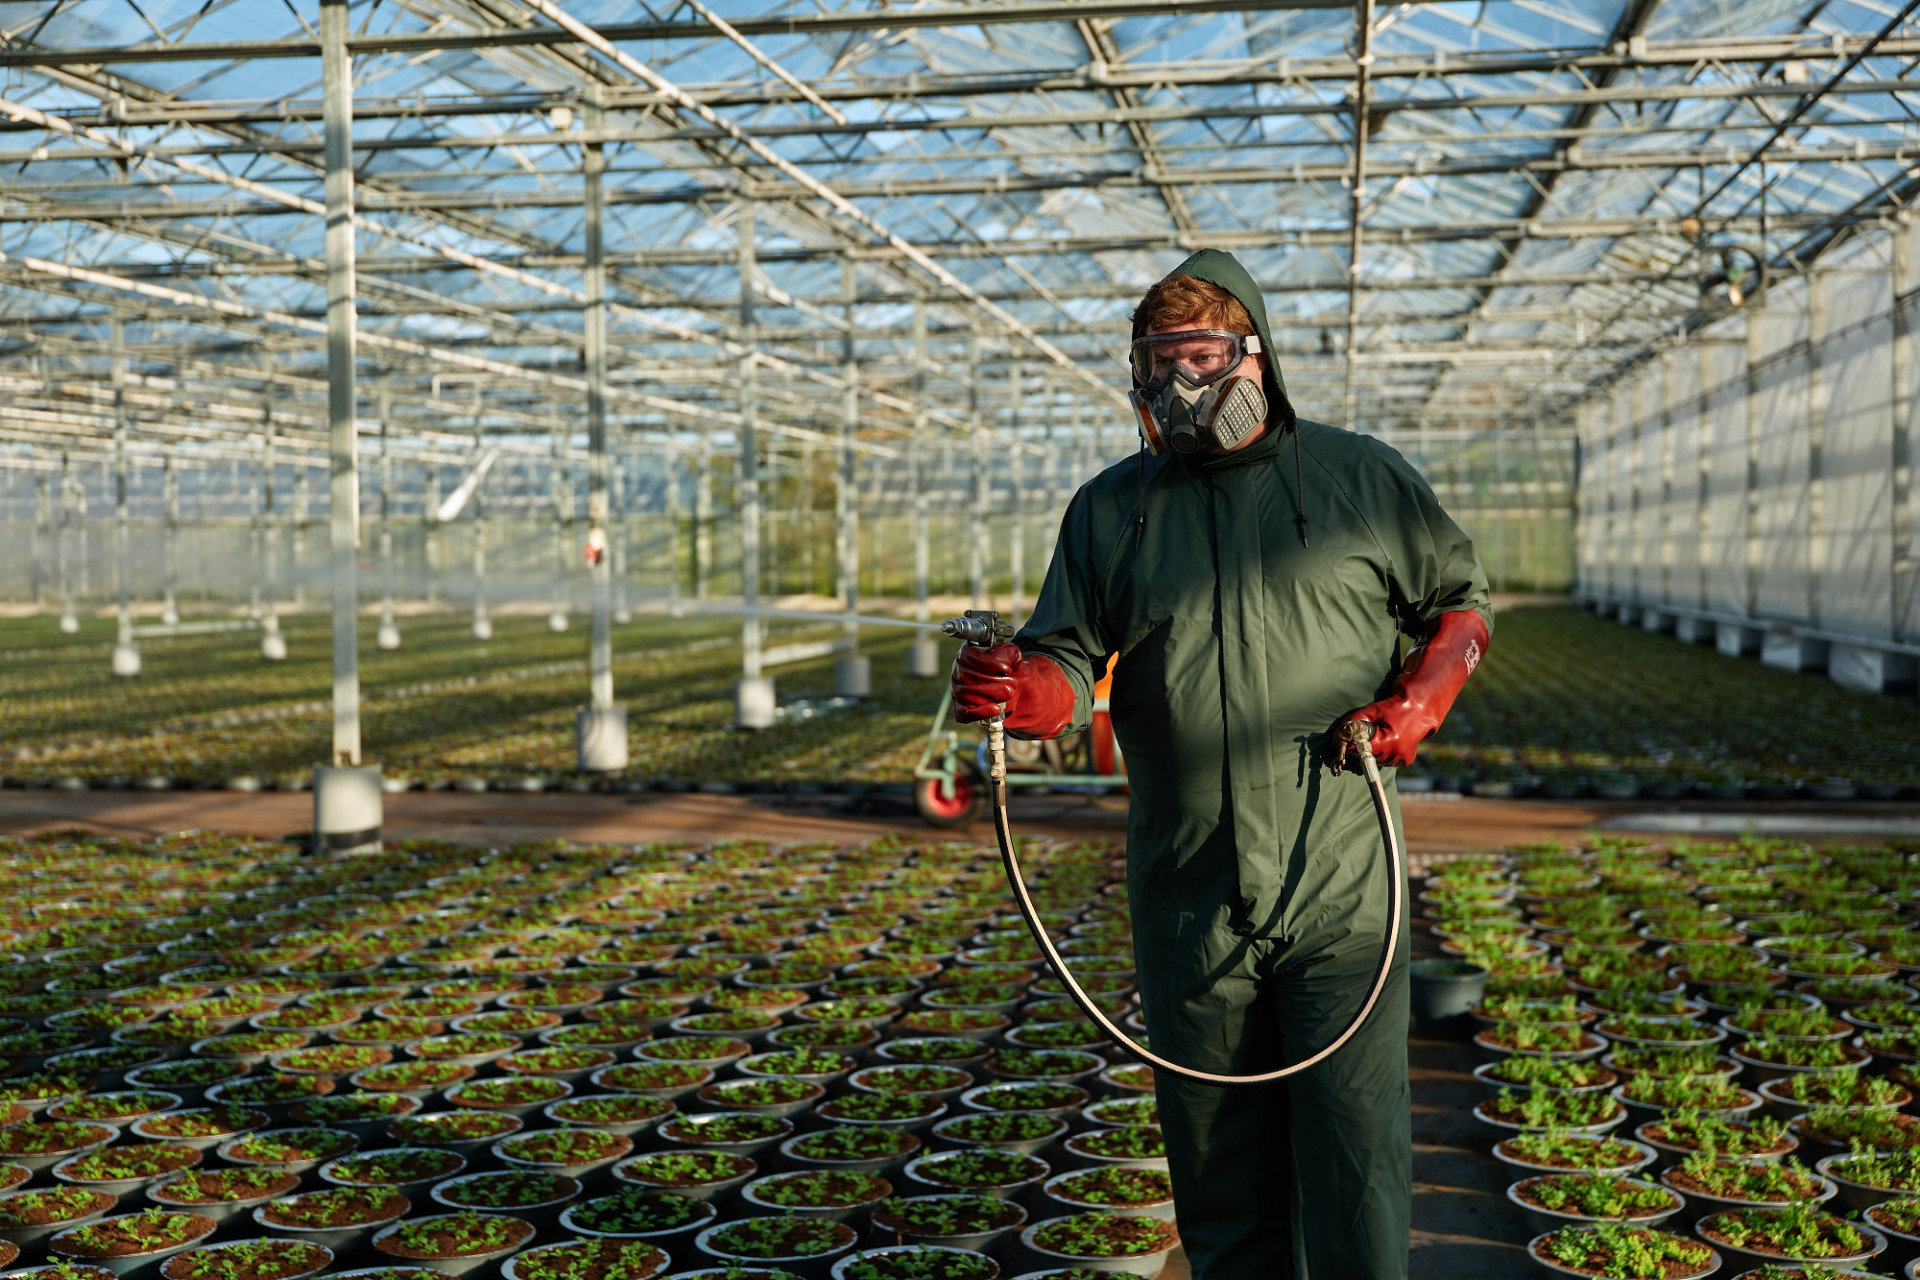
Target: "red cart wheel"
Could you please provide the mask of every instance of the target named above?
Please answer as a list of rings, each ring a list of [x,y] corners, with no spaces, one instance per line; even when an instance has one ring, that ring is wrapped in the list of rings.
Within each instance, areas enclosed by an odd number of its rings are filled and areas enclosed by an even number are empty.
[[[977,821],[984,815],[988,797],[986,780],[971,760],[956,758],[951,795],[945,794],[940,778],[916,779],[914,790],[915,807],[923,821],[936,828],[952,828],[965,826]]]

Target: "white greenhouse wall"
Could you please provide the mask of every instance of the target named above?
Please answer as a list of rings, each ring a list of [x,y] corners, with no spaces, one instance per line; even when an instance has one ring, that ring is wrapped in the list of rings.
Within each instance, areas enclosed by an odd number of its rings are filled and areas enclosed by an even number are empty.
[[[1584,600],[1627,621],[1798,670],[1822,670],[1852,686],[1884,691],[1911,690],[1920,661],[1920,552],[1914,536],[1920,492],[1913,424],[1917,396],[1920,227],[1863,235],[1808,278],[1777,282],[1761,304],[1707,327],[1581,405],[1575,418],[1582,454],[1575,505],[1577,590]]]

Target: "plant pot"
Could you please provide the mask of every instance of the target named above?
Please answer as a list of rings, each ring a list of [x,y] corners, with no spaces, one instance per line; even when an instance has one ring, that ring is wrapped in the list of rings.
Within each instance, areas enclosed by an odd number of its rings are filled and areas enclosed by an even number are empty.
[[[433,1185],[429,1194],[435,1203],[449,1210],[508,1214],[532,1223],[537,1230],[551,1231],[557,1226],[564,1211],[581,1196],[584,1187],[578,1179],[562,1174],[553,1174],[555,1194],[536,1202],[497,1206],[463,1203],[458,1197],[458,1190],[463,1187],[485,1184],[511,1176],[520,1170],[510,1169],[504,1171],[471,1173],[444,1180]]]
[[[408,1250],[396,1238],[397,1233],[411,1225],[424,1225],[459,1216],[455,1214],[439,1214],[395,1223],[376,1231],[371,1242],[373,1250],[396,1265],[422,1266],[447,1275],[461,1276],[490,1269],[505,1258],[528,1246],[535,1237],[532,1224],[508,1215],[480,1215],[489,1218],[502,1219],[509,1230],[518,1238],[498,1248],[447,1256],[421,1257],[416,1250]]]
[[[217,1225],[213,1220],[197,1214],[185,1214],[190,1220],[188,1237],[178,1242],[117,1257],[97,1257],[82,1251],[72,1236],[79,1228],[71,1227],[47,1240],[48,1253],[74,1260],[77,1264],[103,1267],[121,1277],[148,1277],[157,1273],[159,1265],[164,1259],[194,1247],[216,1230]],[[96,1226],[124,1220],[145,1218],[144,1212],[102,1218]]]
[[[203,1256],[237,1248],[268,1243],[263,1241],[232,1241],[185,1250],[162,1261],[159,1270],[160,1280],[193,1280],[196,1272],[190,1269],[198,1265]],[[306,1280],[323,1272],[334,1264],[337,1255],[329,1248],[311,1241],[301,1242],[315,1246],[302,1263],[281,1271],[273,1280]]]
[[[272,1221],[276,1206],[269,1204],[254,1208],[250,1215],[258,1228],[272,1237],[305,1241],[325,1246],[342,1257],[360,1253],[375,1232],[399,1220],[412,1210],[412,1202],[400,1192],[365,1192],[367,1199],[377,1202],[385,1198],[388,1202],[385,1210],[362,1221],[335,1226],[308,1226]],[[306,1197],[291,1197],[296,1202]]]
[[[1586,1225],[1605,1220],[1574,1212],[1553,1210],[1528,1202],[1521,1193],[1535,1178],[1525,1178],[1507,1187],[1506,1197],[1521,1213],[1530,1231],[1536,1234],[1547,1234],[1569,1225]],[[1665,1186],[1636,1179],[1641,1186],[1664,1193],[1670,1200],[1668,1208],[1625,1220],[1632,1226],[1652,1228],[1660,1227],[1683,1210],[1687,1202],[1681,1194]]]
[[[1603,1273],[1581,1270],[1562,1265],[1544,1256],[1545,1243],[1553,1232],[1534,1237],[1528,1244],[1528,1253],[1534,1262],[1552,1274],[1561,1276],[1578,1277],[1584,1280],[1614,1280]],[[1721,1255],[1709,1247],[1710,1258],[1705,1265],[1696,1270],[1669,1277],[1668,1280],[1706,1280],[1719,1272],[1723,1264]]]
[[[1179,1244],[1177,1233],[1168,1232],[1173,1237],[1161,1248],[1145,1253],[1114,1257],[1076,1255],[1057,1251],[1040,1243],[1036,1238],[1055,1224],[1074,1219],[1054,1218],[1028,1225],[1020,1234],[1020,1244],[1057,1267],[1128,1274],[1148,1278],[1156,1277],[1165,1269],[1168,1256]],[[1135,1221],[1151,1221],[1144,1219],[1114,1219],[1118,1222]],[[1094,1215],[1073,1215],[1079,1218]]]
[[[913,1226],[910,1219],[899,1216],[898,1209],[916,1206],[932,1206],[944,1201],[971,1200],[976,1197],[945,1195],[923,1195],[889,1200],[875,1207],[873,1229],[876,1238],[892,1235],[914,1243],[979,1252],[997,1250],[1006,1238],[1024,1228],[1029,1222],[1029,1213],[1017,1200],[996,1200],[1001,1207],[993,1225],[981,1230],[944,1231]]]
[[[760,1165],[752,1158],[732,1153],[715,1153],[738,1167],[738,1171],[704,1181],[690,1183],[664,1180],[648,1180],[647,1169],[652,1160],[670,1153],[656,1152],[622,1161],[613,1167],[613,1176],[617,1181],[651,1191],[666,1192],[703,1200],[720,1200],[759,1174]]]
[[[716,1221],[719,1211],[712,1200],[668,1193],[648,1192],[629,1186],[611,1196],[570,1205],[559,1216],[559,1230],[568,1235],[622,1241],[643,1241],[687,1250],[693,1236]],[[683,1223],[651,1230],[604,1230],[594,1221],[593,1206],[623,1195],[639,1195],[643,1201],[653,1205],[669,1202],[683,1209],[689,1218]]]
[[[1838,1187],[1837,1201],[1845,1210],[1858,1212],[1888,1200],[1920,1195],[1920,1188],[1906,1189],[1877,1187],[1848,1178],[1839,1170],[1851,1156],[1851,1152],[1822,1157],[1815,1161],[1814,1171]]]
[[[105,1193],[94,1193],[93,1207],[67,1219],[40,1225],[25,1225],[14,1227],[0,1227],[0,1239],[24,1250],[35,1248],[52,1237],[69,1228],[89,1224],[103,1219],[115,1206],[115,1201]],[[0,1194],[0,1206],[28,1192],[23,1189]]]
[[[1868,1238],[1869,1247],[1859,1253],[1820,1259],[1799,1259],[1723,1243],[1709,1235],[1707,1225],[1714,1215],[1708,1215],[1695,1224],[1695,1234],[1738,1266],[1756,1268],[1771,1263],[1790,1265],[1806,1264],[1833,1267],[1860,1267],[1886,1250],[1888,1241],[1886,1236],[1873,1227],[1858,1222],[1849,1224]]]
[[[1417,1034],[1461,1039],[1471,1033],[1472,1023],[1467,1011],[1482,1001],[1488,971],[1480,965],[1457,959],[1422,959],[1409,962],[1411,1008]]]
[[[230,1200],[205,1201],[180,1198],[181,1185],[195,1175],[184,1175],[147,1188],[145,1194],[147,1200],[164,1208],[193,1212],[223,1223],[232,1218],[295,1191],[300,1184],[300,1175],[275,1173],[271,1181],[257,1193]],[[206,1175],[211,1178],[221,1176],[217,1171]]]
[[[753,1256],[730,1252],[722,1240],[715,1239],[739,1223],[706,1227],[695,1236],[695,1247],[702,1254],[730,1267],[759,1266],[787,1271],[806,1280],[829,1280],[833,1263],[854,1248],[858,1235],[846,1224],[827,1221],[815,1225],[830,1230],[837,1243],[831,1248],[815,1253],[778,1256]]]
[[[852,1267],[860,1263],[884,1259],[890,1255],[904,1253],[912,1255],[921,1250],[932,1248],[953,1256],[955,1262],[967,1261],[980,1268],[979,1280],[999,1280],[1001,1269],[996,1261],[984,1254],[973,1251],[942,1246],[913,1245],[909,1246],[883,1246],[865,1249],[841,1258],[833,1264],[830,1270],[830,1280],[850,1280]]]
[[[592,1266],[594,1256],[608,1246],[618,1249],[617,1241],[574,1240],[528,1249],[505,1260],[501,1265],[502,1280],[526,1280],[519,1268],[524,1261],[556,1255],[578,1265]],[[672,1265],[670,1256],[655,1243],[652,1257],[643,1265],[632,1272],[620,1271],[617,1280],[649,1280],[664,1273]]]
[[[1171,1221],[1175,1218],[1174,1200],[1170,1191],[1164,1198],[1125,1204],[1102,1201],[1097,1202],[1077,1197],[1073,1193],[1074,1182],[1098,1171],[1078,1170],[1053,1175],[1043,1183],[1041,1189],[1046,1198],[1070,1214],[1093,1211],[1103,1211],[1122,1216],[1142,1216]]]

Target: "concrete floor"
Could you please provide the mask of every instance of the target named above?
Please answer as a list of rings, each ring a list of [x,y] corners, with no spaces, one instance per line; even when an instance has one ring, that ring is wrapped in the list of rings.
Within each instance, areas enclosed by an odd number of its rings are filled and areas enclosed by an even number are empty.
[[[730,837],[857,842],[889,831],[928,834],[908,810],[850,813],[848,798],[646,793],[627,795],[409,793],[387,796],[385,832],[391,838],[419,836],[491,845],[562,836],[581,841],[708,840]],[[1518,1280],[1538,1274],[1523,1248],[1528,1237],[1519,1214],[1506,1200],[1507,1170],[1489,1155],[1493,1133],[1470,1115],[1481,1095],[1469,1072],[1484,1056],[1469,1043],[1413,1037],[1410,1046],[1414,1107],[1414,1249],[1410,1275],[1455,1280]],[[1642,802],[1548,802],[1408,796],[1403,804],[1411,862],[1417,870],[1451,854],[1493,850],[1504,844],[1576,839],[1597,826],[1639,830],[1752,824],[1816,833],[1824,826],[1896,831],[1920,819],[1920,805],[1653,805]],[[57,792],[0,790],[0,832],[23,832],[70,824],[122,836],[149,837],[192,827],[276,837],[311,825],[311,800],[306,794],[207,792]],[[1125,801],[1035,796],[1015,801],[1015,826],[1023,831],[1075,838],[1125,839]],[[1183,1256],[1174,1255],[1165,1280],[1190,1280]],[[990,841],[985,824],[963,834]]]

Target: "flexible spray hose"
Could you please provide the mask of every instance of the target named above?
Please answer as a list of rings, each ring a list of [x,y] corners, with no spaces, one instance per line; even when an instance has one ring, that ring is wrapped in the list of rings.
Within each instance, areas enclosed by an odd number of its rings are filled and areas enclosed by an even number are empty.
[[[1158,1071],[1208,1085],[1258,1085],[1283,1080],[1315,1067],[1345,1046],[1370,1016],[1388,981],[1405,911],[1404,859],[1379,769],[1370,747],[1371,727],[1363,722],[1349,722],[1341,727],[1344,738],[1358,755],[1374,804],[1389,869],[1389,919],[1375,975],[1363,1002],[1340,1034],[1323,1048],[1299,1062],[1272,1071],[1251,1075],[1216,1074],[1183,1066],[1149,1051],[1110,1019],[1074,977],[1041,920],[1022,875],[1007,809],[1004,717],[986,721],[990,759],[989,779],[995,832],[1006,874],[1020,911],[1045,958],[1076,1005],[1119,1048]],[[990,647],[997,638],[997,618],[972,612],[964,619],[951,619],[942,629],[980,647]]]

